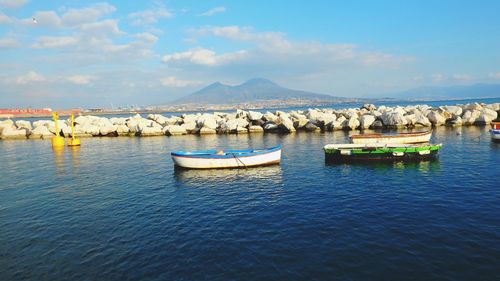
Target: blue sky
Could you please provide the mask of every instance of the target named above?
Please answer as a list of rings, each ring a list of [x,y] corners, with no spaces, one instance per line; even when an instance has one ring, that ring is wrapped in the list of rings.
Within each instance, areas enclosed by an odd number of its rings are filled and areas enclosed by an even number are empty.
[[[239,84],[253,77],[264,77],[290,88],[347,97],[374,97],[422,86],[465,85],[479,83],[500,83],[500,1],[179,1],[109,1],[105,2],[71,1],[0,0],[0,107],[88,107],[163,104],[216,81],[229,84]]]

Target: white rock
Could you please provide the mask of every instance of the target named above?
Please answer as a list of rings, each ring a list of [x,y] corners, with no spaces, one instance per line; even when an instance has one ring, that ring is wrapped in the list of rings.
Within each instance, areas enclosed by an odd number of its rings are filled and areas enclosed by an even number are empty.
[[[457,106],[442,106],[441,108],[452,115],[453,119],[454,118],[461,116],[463,112],[463,109],[461,107]]]
[[[215,129],[207,128],[209,127],[204,127],[200,129],[199,132],[200,135],[211,134],[216,134],[216,130]]]
[[[182,125],[186,131],[191,132],[197,131],[197,125],[195,121],[193,120],[189,120],[188,118],[188,122],[183,123]]]
[[[28,121],[23,120],[19,120],[15,122],[16,127],[19,129],[23,129],[23,128],[28,130],[31,131],[32,129],[31,123]]]
[[[170,136],[181,135],[187,134],[187,131],[185,127],[180,125],[171,125],[164,127],[163,130],[165,134]]]
[[[442,114],[437,111],[431,111],[427,116],[428,120],[435,126],[437,126],[445,124],[446,120],[446,119]]]
[[[263,116],[263,114],[259,112],[253,111],[248,111],[247,116],[250,121],[254,121],[261,120]]]
[[[309,132],[317,132],[321,131],[321,128],[317,126],[312,122],[311,121],[309,122],[305,125],[304,129]]]
[[[163,135],[164,133],[162,129],[164,128],[159,125],[160,124],[155,123],[155,125],[151,126],[141,127],[140,134],[142,136],[156,136]]]
[[[30,138],[50,138],[54,136],[55,135],[51,132],[49,130],[46,126],[40,126],[36,127],[31,131]]]
[[[283,130],[289,133],[295,132],[296,130],[292,121],[284,115],[282,114],[279,116],[280,128]]]
[[[386,112],[381,115],[380,118],[385,126],[392,127],[403,127],[407,125],[407,120],[401,112],[400,110],[398,111]]]
[[[250,133],[263,133],[264,131],[264,130],[261,126],[255,125],[251,126],[250,126],[248,130],[249,130]]]
[[[418,111],[414,113],[414,116],[413,125],[418,126],[431,126],[432,124],[429,120],[422,112]]]
[[[3,126],[3,129],[1,133],[1,138],[4,139],[25,139],[27,136],[27,130],[25,129],[18,129],[13,126]]]
[[[235,119],[232,119],[227,121],[226,124],[229,131],[230,132],[242,132],[246,131],[249,124],[246,120],[239,118]]]
[[[120,125],[115,125],[116,127],[116,133],[120,136],[124,136],[129,134],[130,132],[130,130],[126,125],[122,124],[118,124]]]
[[[367,129],[375,122],[376,118],[375,116],[366,114],[360,117],[360,124],[361,128],[366,129]]]
[[[278,125],[272,122],[266,122],[264,125],[264,130],[267,131],[274,131],[278,129],[279,127]]]
[[[481,114],[481,111],[477,110],[466,110],[463,114],[462,116],[462,120],[464,125],[470,125],[474,124]]]
[[[263,120],[266,121],[272,122],[274,123],[278,123],[278,116],[277,116],[274,114],[270,112],[266,112],[263,116]]]
[[[468,110],[472,111],[477,110],[481,110],[483,108],[480,104],[476,103],[471,103],[473,104],[469,104],[465,105],[464,110]]]
[[[217,128],[217,122],[214,115],[208,114],[204,114],[198,118],[196,122],[197,123],[197,127],[202,128],[204,127],[209,129],[214,130]]]
[[[353,130],[359,127],[360,125],[360,121],[359,121],[357,116],[356,115],[352,115],[345,125],[345,127],[349,128],[349,129]]]

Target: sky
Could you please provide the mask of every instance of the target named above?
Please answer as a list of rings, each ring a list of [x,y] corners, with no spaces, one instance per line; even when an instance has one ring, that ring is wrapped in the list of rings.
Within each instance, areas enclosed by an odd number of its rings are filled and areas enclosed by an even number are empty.
[[[236,85],[255,77],[267,78],[287,88],[346,97],[380,97],[392,93],[425,86],[466,85],[480,83],[500,83],[500,1],[334,1],[259,0],[251,1],[114,1],[100,2],[68,0],[64,1],[0,0],[0,108],[17,107],[85,108],[154,105],[164,104],[215,82]]]

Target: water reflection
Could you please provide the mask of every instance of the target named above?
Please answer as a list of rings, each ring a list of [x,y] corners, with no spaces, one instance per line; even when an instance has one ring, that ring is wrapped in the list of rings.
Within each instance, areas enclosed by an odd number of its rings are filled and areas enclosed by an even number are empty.
[[[73,171],[74,172],[78,171],[78,169],[80,165],[80,146],[69,146],[68,149],[70,153],[71,157],[71,160]]]
[[[64,146],[62,147],[52,147],[52,149],[54,156],[54,161],[57,172],[60,174],[64,173],[64,154],[65,148]]]
[[[440,162],[438,158],[431,160],[409,161],[370,161],[360,162],[360,161],[349,163],[342,163],[327,161],[326,160],[324,165],[332,167],[336,166],[336,167],[340,166],[344,168],[349,166],[354,167],[364,167],[371,168],[375,170],[385,171],[394,169],[397,170],[415,170],[424,173],[435,172],[440,170]]]
[[[282,183],[282,171],[280,165],[273,165],[271,166],[257,167],[245,169],[205,169],[201,170],[193,169],[185,169],[177,167],[174,168],[174,176],[176,180],[184,183],[201,182],[208,184],[212,184],[220,182],[233,181],[260,181],[262,180],[269,181],[276,184]]]

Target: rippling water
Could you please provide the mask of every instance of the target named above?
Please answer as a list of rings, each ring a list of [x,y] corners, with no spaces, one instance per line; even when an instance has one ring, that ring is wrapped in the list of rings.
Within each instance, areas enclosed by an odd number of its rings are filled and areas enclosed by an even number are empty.
[[[498,280],[500,273],[500,188],[499,182],[500,145],[489,142],[488,128],[465,127],[456,129],[440,128],[434,132],[433,141],[444,143],[439,160],[431,162],[358,165],[324,165],[323,144],[346,142],[348,134],[343,132],[316,134],[312,133],[249,135],[188,136],[140,138],[82,138],[82,148],[53,151],[49,141],[0,141],[0,280],[198,280],[244,279],[263,280],[313,280],[400,279]],[[282,165],[244,170],[179,171],[174,169],[169,151],[226,148],[267,147],[282,143],[284,151]]]

